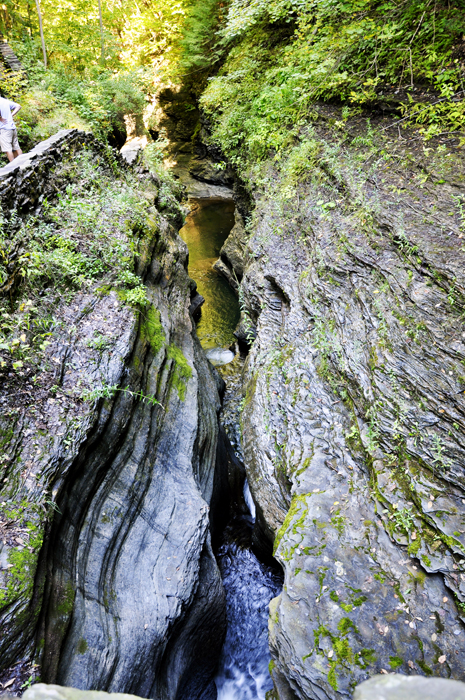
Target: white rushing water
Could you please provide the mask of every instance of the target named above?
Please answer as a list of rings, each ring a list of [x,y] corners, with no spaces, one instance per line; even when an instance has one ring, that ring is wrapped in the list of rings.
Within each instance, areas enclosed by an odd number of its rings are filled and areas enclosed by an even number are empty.
[[[226,529],[224,543],[218,552],[218,560],[226,596],[228,626],[218,674],[215,680],[218,692],[218,700],[265,700],[266,692],[273,687],[268,667],[271,659],[268,644],[268,608],[270,600],[278,594],[282,586],[282,579],[278,572],[259,561],[251,550],[251,520],[255,520],[256,511],[247,480],[244,483],[244,497],[251,515],[238,518]]]
[[[265,693],[273,687],[268,668],[271,658],[268,645],[268,607],[270,600],[280,592],[282,581],[275,571],[260,562],[250,549],[241,547],[234,542],[228,542],[221,547],[219,554],[219,563],[226,595],[228,627],[218,674],[215,680],[218,691],[218,700],[265,700]]]
[[[250,489],[247,478],[244,481],[243,493],[245,501],[250,512],[253,522],[255,522],[256,514],[256,507],[251,494]]]

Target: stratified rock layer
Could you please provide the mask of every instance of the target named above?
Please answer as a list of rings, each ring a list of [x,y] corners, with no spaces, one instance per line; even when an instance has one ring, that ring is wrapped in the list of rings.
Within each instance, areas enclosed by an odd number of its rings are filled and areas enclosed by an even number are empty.
[[[214,698],[213,675],[224,635],[225,611],[223,588],[210,543],[210,508],[221,504],[221,474],[216,471],[220,382],[201,350],[189,311],[192,289],[187,273],[187,249],[171,225],[152,206],[158,192],[147,173],[140,172],[141,200],[147,204],[137,224],[138,235],[135,272],[145,283],[147,302],[138,308],[125,303],[125,294],[109,285],[79,292],[56,309],[56,329],[44,354],[43,376],[52,367],[53,386],[15,402],[6,376],[2,388],[5,463],[1,497],[8,532],[30,519],[22,538],[10,538],[0,553],[6,587],[17,577],[0,612],[0,654],[3,670],[23,655],[39,654],[42,679],[80,688],[129,692],[146,697],[177,699]],[[30,561],[25,565],[23,580],[11,565],[17,551],[32,543]],[[115,221],[115,247],[128,235],[124,221]],[[44,534],[43,546],[30,535],[32,524]],[[60,182],[58,164],[50,176]]]
[[[319,157],[310,171],[312,182],[292,188],[270,167],[267,181],[278,185],[257,196],[252,230],[244,256],[242,325],[254,340],[246,367],[246,388],[242,420],[243,448],[250,487],[257,506],[257,544],[274,540],[275,554],[285,570],[285,587],[270,612],[270,640],[276,689],[280,698],[319,699],[349,697],[355,685],[381,669],[463,679],[465,629],[461,618],[465,609],[465,471],[464,330],[465,248],[462,243],[463,225],[456,199],[463,185],[463,164],[457,155],[428,159],[392,148],[392,156],[375,162],[372,151],[335,145],[324,125],[316,127]]]

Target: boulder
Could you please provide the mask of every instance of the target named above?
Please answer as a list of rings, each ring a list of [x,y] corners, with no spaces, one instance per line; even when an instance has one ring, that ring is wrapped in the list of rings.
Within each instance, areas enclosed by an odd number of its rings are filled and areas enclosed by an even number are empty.
[[[391,674],[387,675],[377,675],[357,686],[354,693],[353,700],[439,700],[465,700],[465,683],[453,680],[441,678],[427,678],[419,676],[406,676],[398,674]]]
[[[26,690],[23,696],[26,700],[137,700],[137,696],[123,693],[109,693],[101,691],[89,690],[81,690],[74,688],[55,685],[48,685],[44,683],[37,683]]]

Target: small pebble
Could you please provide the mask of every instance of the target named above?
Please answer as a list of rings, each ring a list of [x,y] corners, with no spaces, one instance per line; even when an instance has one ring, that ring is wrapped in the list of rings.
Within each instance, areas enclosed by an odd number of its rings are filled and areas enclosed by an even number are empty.
[[[437,634],[435,633],[434,632],[431,636],[431,639],[434,643],[437,639]]]
[[[443,655],[438,658],[438,662],[442,664],[446,661],[446,657],[447,656]]]
[[[448,602],[448,598],[447,597],[443,597],[443,600],[442,598],[443,603],[444,603]]]

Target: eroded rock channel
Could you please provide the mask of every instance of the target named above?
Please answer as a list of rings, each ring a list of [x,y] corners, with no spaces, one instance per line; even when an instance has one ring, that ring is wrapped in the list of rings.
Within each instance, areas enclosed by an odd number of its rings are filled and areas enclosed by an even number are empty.
[[[273,686],[269,670],[271,658],[268,645],[268,609],[270,600],[280,593],[282,585],[281,569],[276,565],[270,566],[259,560],[253,550],[252,535],[255,518],[255,507],[246,482],[237,473],[233,480],[237,485],[233,495],[230,520],[220,537],[216,553],[226,597],[227,623],[226,637],[215,681],[219,700],[264,700],[266,694]],[[189,198],[190,210],[180,234],[189,247],[189,274],[197,284],[197,290],[205,300],[197,313],[197,334],[206,354],[224,376],[229,387],[224,404],[223,417],[236,449],[235,458],[241,459],[240,441],[234,436],[238,425],[237,405],[241,374],[244,360],[229,349],[237,350],[234,334],[240,315],[238,299],[228,282],[214,268],[223,246],[235,222],[233,200],[211,196],[206,198]],[[244,468],[236,463],[236,468],[242,474]]]

